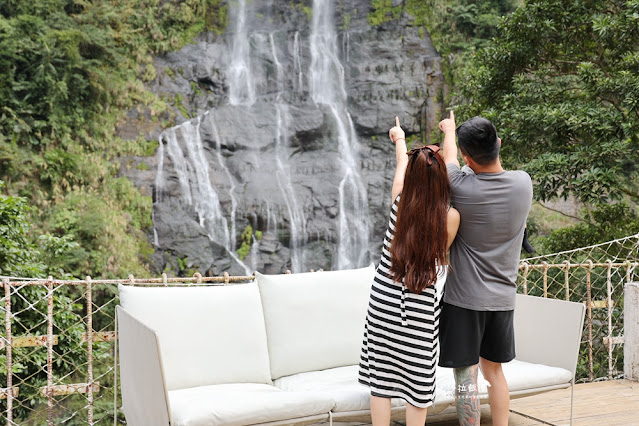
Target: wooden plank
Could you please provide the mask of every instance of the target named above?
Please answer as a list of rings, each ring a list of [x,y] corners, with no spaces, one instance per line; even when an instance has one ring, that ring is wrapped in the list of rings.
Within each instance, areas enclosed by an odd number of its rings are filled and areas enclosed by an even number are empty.
[[[639,425],[639,383],[627,380],[616,380],[582,384],[575,385],[575,403],[574,424],[581,426],[616,426]],[[571,389],[567,388],[516,399],[510,400],[509,426],[556,425],[568,425],[570,420],[570,401]],[[430,426],[458,426],[458,422],[454,404],[435,414],[428,415],[426,423]],[[485,403],[481,407],[481,426],[492,426],[492,420],[490,414],[490,407]],[[345,423],[333,422],[333,426],[371,426],[370,423]],[[323,422],[316,425],[328,426],[328,422]]]
[[[83,383],[77,384],[70,384],[51,386],[52,396],[56,396],[69,395],[78,393],[81,394],[88,393],[89,384]],[[48,396],[49,387],[45,386],[40,388],[41,395],[44,397]],[[93,392],[96,393],[100,392],[99,382],[94,382],[92,386]]]
[[[117,333],[114,331],[108,331],[104,332],[92,332],[93,338],[93,342],[114,342],[117,337]],[[81,339],[82,343],[88,342],[88,333],[83,333]]]
[[[14,398],[18,396],[19,392],[19,387],[15,386],[14,387],[8,388],[0,388],[0,399],[6,399],[9,394],[10,392]]]
[[[637,424],[637,413],[639,409],[639,383],[625,380],[615,380],[575,385],[575,407],[574,418],[575,424],[584,425],[620,425]],[[540,394],[511,401],[510,405],[512,409],[530,416],[535,417],[554,424],[568,424],[570,419],[570,388]]]
[[[604,337],[603,340],[604,344],[606,345],[610,344],[609,343],[610,340],[613,345],[618,344],[622,344],[626,341],[625,340],[624,336],[614,336],[609,339],[608,337]]]
[[[607,302],[606,300],[594,300],[596,301],[591,301],[591,308],[594,309],[599,309],[606,308],[608,307]],[[611,307],[615,306],[615,300],[611,301]],[[587,301],[583,302],[586,307],[588,307],[588,305]]]
[[[25,336],[13,338],[11,346],[15,348],[18,347],[39,347],[46,346],[48,339],[46,335],[42,336]],[[6,348],[6,339],[0,339],[0,349]],[[53,345],[58,345],[58,335],[53,335]]]

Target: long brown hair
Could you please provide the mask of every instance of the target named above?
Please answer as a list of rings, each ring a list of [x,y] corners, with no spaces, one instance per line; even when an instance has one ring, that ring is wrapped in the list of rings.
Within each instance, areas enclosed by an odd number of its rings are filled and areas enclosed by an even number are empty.
[[[447,263],[446,255],[448,234],[447,229],[447,216],[450,199],[450,187],[445,164],[437,146],[428,146],[411,150],[399,204],[394,236],[391,245],[391,274],[395,282],[402,282],[412,293],[421,293],[426,287],[434,285],[437,281],[438,267]]]

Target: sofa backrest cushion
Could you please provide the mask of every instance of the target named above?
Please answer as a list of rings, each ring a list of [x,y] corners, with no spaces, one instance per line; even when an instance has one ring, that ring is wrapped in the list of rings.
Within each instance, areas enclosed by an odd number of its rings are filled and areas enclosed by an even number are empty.
[[[303,372],[358,364],[371,285],[375,269],[372,265],[362,269],[277,275],[263,275],[256,272],[256,279],[258,283],[262,299],[268,342],[272,379]]]
[[[272,383],[269,365],[267,342],[260,296],[257,283],[207,287],[140,287],[119,285],[120,304],[132,315],[158,333],[165,377],[168,391],[199,386],[230,383]]]

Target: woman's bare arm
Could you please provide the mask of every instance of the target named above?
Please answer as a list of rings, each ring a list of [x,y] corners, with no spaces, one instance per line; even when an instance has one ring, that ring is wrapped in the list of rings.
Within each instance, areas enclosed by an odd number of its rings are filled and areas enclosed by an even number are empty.
[[[396,164],[397,162],[392,188],[392,203],[394,201],[402,190],[407,166],[408,162],[407,149],[404,130],[400,126],[399,118],[396,116],[396,125],[390,129],[389,134],[390,139],[395,143],[396,159]]]
[[[447,244],[447,249],[449,249],[453,242],[456,236],[460,223],[460,216],[459,212],[455,209],[451,207],[448,211],[447,224],[448,239]]]

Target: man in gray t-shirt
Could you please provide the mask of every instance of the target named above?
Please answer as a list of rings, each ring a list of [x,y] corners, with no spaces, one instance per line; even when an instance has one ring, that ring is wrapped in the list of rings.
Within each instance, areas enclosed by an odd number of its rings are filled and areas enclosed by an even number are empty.
[[[440,366],[454,368],[456,384],[457,409],[460,425],[479,424],[480,413],[477,380],[478,366],[490,385],[488,389],[493,425],[507,425],[509,409],[509,390],[500,365],[514,359],[513,311],[515,307],[516,281],[526,221],[532,203],[532,184],[529,175],[523,171],[506,171],[502,168],[499,157],[501,142],[492,123],[482,117],[474,117],[456,128],[452,111],[450,117],[440,122],[440,128],[445,134],[443,153],[451,185],[452,205],[459,211],[461,218],[459,230],[450,250],[450,271],[446,281],[440,319]],[[456,134],[458,138],[462,159],[473,172],[461,170],[457,155]]]

